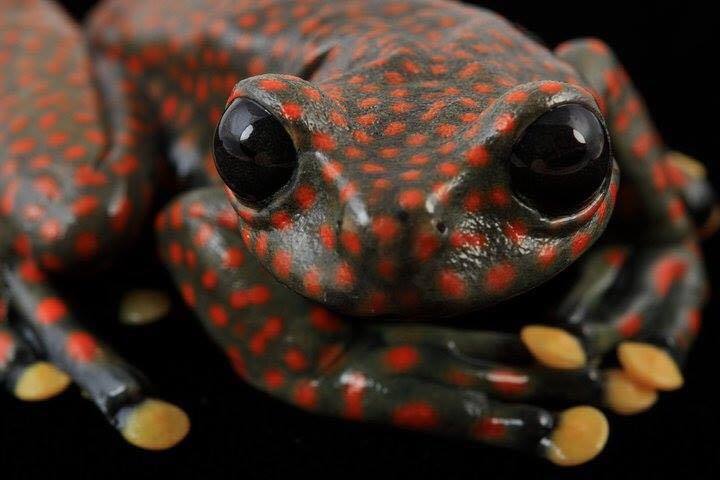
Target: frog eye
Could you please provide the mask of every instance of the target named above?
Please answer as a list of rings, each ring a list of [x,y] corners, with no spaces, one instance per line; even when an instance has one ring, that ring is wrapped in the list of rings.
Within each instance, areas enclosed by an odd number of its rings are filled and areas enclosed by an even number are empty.
[[[578,104],[565,104],[543,114],[525,129],[513,149],[510,169],[513,192],[529,205],[550,216],[557,216],[575,213],[595,197],[610,173],[612,164],[608,139],[602,123],[592,111]]]
[[[298,164],[296,151],[292,139],[278,119],[258,103],[248,98],[238,97],[225,111],[219,123],[214,136],[213,145],[215,164],[221,178],[241,202],[253,208],[258,208],[267,204],[290,180]]]

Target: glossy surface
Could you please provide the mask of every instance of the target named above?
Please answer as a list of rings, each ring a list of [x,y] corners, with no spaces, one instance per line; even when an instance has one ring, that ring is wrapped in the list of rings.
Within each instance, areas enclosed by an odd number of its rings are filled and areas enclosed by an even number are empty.
[[[4,5],[0,90],[0,206],[3,297],[31,324],[45,355],[68,371],[119,429],[118,413],[148,401],[138,375],[79,325],[54,284],[73,270],[103,264],[128,248],[149,211],[152,193],[172,175],[175,190],[206,186],[178,197],[157,216],[156,224],[162,254],[185,299],[226,352],[239,376],[261,389],[311,412],[428,431],[544,455],[560,465],[586,461],[601,450],[607,431],[602,413],[584,406],[571,419],[548,409],[548,405],[602,403],[606,386],[600,371],[621,341],[650,342],[670,352],[664,367],[680,363],[698,330],[706,281],[695,235],[684,205],[698,187],[710,191],[703,177],[691,179],[669,160],[636,92],[607,46],[596,40],[576,40],[549,52],[493,13],[440,0],[312,2],[282,0],[215,2],[185,0],[172,2],[108,1],[94,12],[84,34],[50,4],[36,1]],[[582,158],[606,168],[587,181],[534,186],[536,201],[544,201],[539,192],[566,188],[578,192],[559,215],[550,215],[513,185],[513,153],[543,151],[560,134],[524,136],[566,105],[582,109],[561,119],[586,140]],[[561,370],[516,334],[484,330],[483,323],[527,319],[492,318],[485,308],[543,284],[581,257],[581,275],[566,297],[547,299],[558,320],[586,367]],[[249,100],[260,107],[251,124],[263,126],[248,158],[289,165],[287,142],[266,141],[289,135],[297,160],[290,181],[252,182],[228,169],[222,189],[208,145],[226,103],[232,109]],[[0,374],[10,386],[38,354],[29,350],[15,328],[0,322]],[[615,164],[604,147],[599,157],[600,136],[594,118],[609,132]],[[430,325],[463,316],[471,331]],[[633,362],[634,377],[657,373],[653,365]],[[604,231],[613,215],[607,243],[582,256]],[[426,320],[424,324],[390,324],[374,319]],[[218,165],[234,164],[220,152]],[[618,192],[618,166],[624,178]],[[551,163],[568,162],[559,154]]]
[[[269,112],[256,102],[243,98],[238,98],[228,107],[220,121],[214,137],[214,157],[218,172],[225,183],[242,203],[252,208],[260,208],[265,205],[288,183],[298,164],[296,152],[291,139],[280,122]]]
[[[584,206],[591,200],[606,181],[612,164],[610,149],[604,128],[593,112],[581,106],[566,103],[544,114],[527,127],[513,149],[511,160],[511,183],[513,191],[541,212],[551,216],[571,214]]]

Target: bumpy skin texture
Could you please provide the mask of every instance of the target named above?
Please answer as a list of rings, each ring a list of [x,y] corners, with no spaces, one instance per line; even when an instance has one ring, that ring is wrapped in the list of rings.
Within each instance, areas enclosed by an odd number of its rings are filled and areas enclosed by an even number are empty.
[[[179,197],[156,218],[161,251],[186,300],[227,353],[240,376],[269,393],[319,413],[439,432],[538,453],[564,465],[588,458],[568,459],[561,440],[564,417],[537,406],[549,400],[601,404],[605,384],[599,370],[618,343],[630,339],[662,345],[679,363],[698,328],[705,281],[692,223],[683,206],[707,185],[672,162],[618,62],[601,42],[586,39],[562,45],[554,55],[491,12],[440,0],[386,1],[107,1],[89,18],[87,50],[76,27],[47,3],[3,1],[2,38],[0,90],[1,241],[7,300],[16,301],[51,357],[87,387],[99,382],[77,363],[91,364],[99,376],[122,371],[121,384],[136,385],[134,373],[113,356],[88,354],[104,350],[86,333],[81,348],[70,348],[74,323],[44,275],[101,262],[131,240],[163,171],[172,171],[183,186],[208,186]],[[525,128],[546,111],[566,103],[579,104],[605,118],[623,180],[613,242],[588,257],[580,280],[565,300],[556,299],[559,322],[578,335],[589,359],[564,371],[540,365],[517,335],[423,325],[391,324],[378,319],[433,319],[470,313],[479,330],[483,308],[542,284],[576,260],[597,240],[610,220],[619,182],[617,164],[593,199],[570,215],[551,219],[523,203],[513,191],[509,171],[510,152]],[[249,208],[220,186],[208,145],[224,106],[239,97],[254,99],[281,121],[297,149],[299,166],[290,183],[263,209]],[[12,379],[29,362],[16,331],[0,323],[0,374]],[[113,399],[108,414],[144,398],[139,385],[128,398]],[[633,381],[650,390],[668,387],[636,374]],[[108,392],[93,394],[101,408]],[[154,140],[162,136],[168,145],[164,152]],[[113,369],[96,360],[110,358]]]

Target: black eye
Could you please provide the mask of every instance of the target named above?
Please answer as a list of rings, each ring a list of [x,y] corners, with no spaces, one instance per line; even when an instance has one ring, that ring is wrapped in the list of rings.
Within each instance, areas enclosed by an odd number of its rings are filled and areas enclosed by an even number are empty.
[[[297,155],[293,142],[284,127],[274,116],[258,103],[250,99],[239,97],[228,107],[220,121],[213,140],[213,148],[216,167],[223,181],[235,194],[240,201],[256,209],[268,203],[274,194],[281,190],[290,180],[297,165]]]
[[[557,216],[575,213],[584,206],[595,196],[609,174],[611,166],[610,150],[604,129],[596,114],[578,104],[566,104],[553,109],[542,115],[526,129],[514,147],[511,159],[511,175],[513,191],[533,207],[550,216]]]

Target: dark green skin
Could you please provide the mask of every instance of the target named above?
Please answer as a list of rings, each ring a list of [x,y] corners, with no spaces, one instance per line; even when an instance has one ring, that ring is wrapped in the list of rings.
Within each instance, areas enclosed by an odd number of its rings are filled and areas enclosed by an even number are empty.
[[[91,17],[84,35],[50,3],[5,1],[0,22],[0,259],[4,271],[3,300],[21,311],[40,348],[32,351],[14,328],[0,321],[0,377],[10,384],[30,361],[44,355],[70,373],[116,425],[119,411],[145,398],[138,375],[79,326],[53,285],[69,271],[109,263],[133,243],[157,187],[171,171],[184,193],[156,217],[161,253],[184,296],[245,380],[277,397],[314,412],[437,432],[543,454],[557,415],[541,406],[549,401],[601,403],[601,363],[621,340],[634,339],[659,344],[681,361],[697,330],[706,282],[691,214],[701,221],[710,201],[705,180],[691,177],[672,164],[634,88],[608,47],[596,40],[576,40],[549,51],[491,12],[441,0],[303,2],[287,1],[132,1],[103,3]],[[575,213],[552,219],[517,199],[511,187],[507,158],[525,127],[554,106],[579,103],[606,120],[616,162],[599,193]],[[250,208],[221,187],[208,146],[224,105],[239,97],[254,99],[279,119],[292,138],[300,164],[292,181],[263,209]],[[586,369],[558,372],[535,365],[515,334],[482,331],[485,308],[539,286],[576,261],[605,232],[618,192],[619,170],[624,178],[612,224],[613,242],[583,256],[583,276],[566,298],[552,299],[560,323],[580,336],[592,358]],[[465,314],[477,330],[459,330],[433,325]],[[424,320],[422,324],[384,322],[397,319]],[[166,138],[167,152],[155,139]]]

